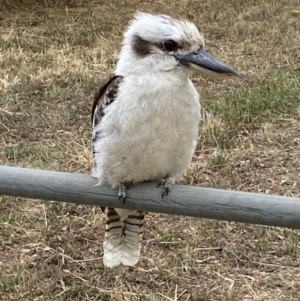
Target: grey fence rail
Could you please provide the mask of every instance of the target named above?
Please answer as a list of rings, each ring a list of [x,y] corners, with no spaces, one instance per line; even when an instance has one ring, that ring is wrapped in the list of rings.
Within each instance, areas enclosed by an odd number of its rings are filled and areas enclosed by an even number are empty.
[[[125,204],[118,200],[117,191],[107,186],[95,186],[97,181],[89,175],[15,167],[0,166],[0,195],[8,195],[18,197],[49,200],[107,207],[114,207],[187,216],[266,225],[300,229],[300,198],[254,193],[198,187],[179,185],[175,185],[168,196],[161,199],[161,189],[156,187],[158,183],[145,183],[130,187]]]

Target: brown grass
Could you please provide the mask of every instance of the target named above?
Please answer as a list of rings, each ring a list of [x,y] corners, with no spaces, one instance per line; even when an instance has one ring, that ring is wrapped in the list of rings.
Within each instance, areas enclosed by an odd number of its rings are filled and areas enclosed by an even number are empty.
[[[299,106],[300,102],[300,39],[299,2],[295,0],[164,1],[64,1],[5,1],[0,4],[0,65],[0,156],[1,164],[56,170],[90,173],[91,162],[90,147],[90,111],[93,95],[100,82],[114,67],[122,32],[135,10],[183,16],[193,20],[205,35],[208,49],[248,76],[243,84],[231,82],[212,82],[198,77],[193,80],[201,92],[205,115],[202,125],[199,147],[192,164],[181,182],[186,184],[267,193],[299,196],[300,144]],[[300,301],[299,231],[293,230],[154,214],[147,215],[141,262],[134,268],[104,269],[102,262],[102,246],[104,226],[104,217],[99,208],[0,196],[0,300],[183,300],[242,301],[246,295],[257,301]]]

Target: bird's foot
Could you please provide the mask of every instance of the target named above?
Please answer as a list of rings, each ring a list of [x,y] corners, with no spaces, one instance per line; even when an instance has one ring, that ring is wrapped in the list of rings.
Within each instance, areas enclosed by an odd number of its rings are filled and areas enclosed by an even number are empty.
[[[163,199],[166,194],[167,197],[169,193],[172,185],[174,184],[175,180],[176,179],[167,177],[162,180],[162,181],[158,183],[157,188],[161,186],[162,185],[163,185],[162,196]]]
[[[123,204],[125,204],[126,198],[127,185],[126,184],[122,184],[119,186],[119,190],[118,194],[119,200],[122,200],[123,202]]]

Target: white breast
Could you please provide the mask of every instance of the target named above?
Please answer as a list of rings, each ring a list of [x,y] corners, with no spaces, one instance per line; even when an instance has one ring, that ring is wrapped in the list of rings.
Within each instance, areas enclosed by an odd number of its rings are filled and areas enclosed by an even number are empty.
[[[124,77],[124,82],[120,85],[117,99],[108,107],[102,120],[96,130],[101,136],[94,145],[96,156],[96,167],[94,174],[101,182],[107,182],[114,188],[124,182],[140,182],[150,180],[154,181],[161,180],[166,176],[179,178],[190,162],[195,148],[198,135],[198,127],[200,119],[200,111],[199,96],[191,81],[187,78],[183,79],[166,74],[162,77],[158,74],[140,77],[129,75]]]

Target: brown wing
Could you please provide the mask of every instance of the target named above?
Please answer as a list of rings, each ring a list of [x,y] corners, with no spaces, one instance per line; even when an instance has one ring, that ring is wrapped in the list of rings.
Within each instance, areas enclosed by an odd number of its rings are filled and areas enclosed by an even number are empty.
[[[117,92],[118,92],[118,87],[120,83],[123,78],[122,76],[112,75],[101,85],[97,93],[96,93],[92,108],[92,112],[91,116],[92,126],[93,129],[100,123],[102,118],[104,115],[104,109],[115,100]]]
[[[101,85],[97,93],[96,93],[92,108],[91,120],[92,122],[92,130],[101,122],[103,115],[104,117],[104,112],[105,108],[115,100],[118,90],[119,85],[123,78],[122,76],[112,75]],[[99,135],[93,131],[93,142],[97,140],[98,139],[96,138],[101,139],[101,134]],[[105,207],[101,207],[101,211],[105,212]],[[95,156],[95,151],[93,146],[93,157],[96,157]],[[94,162],[96,162],[95,158],[94,158]]]

